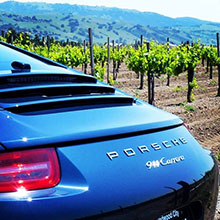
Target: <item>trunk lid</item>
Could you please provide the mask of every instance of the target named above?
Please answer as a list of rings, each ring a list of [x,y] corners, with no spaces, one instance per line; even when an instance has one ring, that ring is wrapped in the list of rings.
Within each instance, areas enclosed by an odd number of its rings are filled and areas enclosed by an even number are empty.
[[[106,84],[99,82],[94,78],[77,72],[67,73],[39,73],[20,73],[4,75],[0,76],[0,120],[5,126],[1,128],[1,142],[5,147],[10,149],[15,148],[48,145],[52,144],[62,146],[68,145],[68,142],[80,141],[97,138],[108,137],[139,132],[151,132],[156,129],[164,129],[182,124],[182,120],[175,116],[158,109],[145,103]]]
[[[59,144],[65,146],[69,143],[65,142],[80,141],[104,137],[110,137],[125,134],[152,131],[156,129],[163,129],[182,124],[182,120],[173,115],[146,104],[140,103],[137,100],[136,104],[132,104],[131,106],[122,106],[106,107],[69,111],[47,114],[28,115],[16,114],[3,109],[0,112],[0,116],[1,124],[5,125],[0,128],[1,136],[1,143],[7,148],[14,148],[35,146],[52,144],[56,145]]]

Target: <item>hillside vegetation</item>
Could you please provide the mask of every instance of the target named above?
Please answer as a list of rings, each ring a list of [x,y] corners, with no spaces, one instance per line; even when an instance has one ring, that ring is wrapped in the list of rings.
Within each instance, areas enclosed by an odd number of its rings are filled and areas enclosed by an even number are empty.
[[[32,37],[37,33],[40,37],[48,35],[52,36],[58,40],[64,40],[68,39],[76,41],[82,41],[88,38],[88,27],[93,28],[94,38],[95,43],[105,43],[108,36],[117,42],[129,44],[134,42],[142,34],[146,39],[158,41],[160,43],[164,43],[169,36],[171,43],[178,44],[187,40],[191,41],[200,39],[202,43],[209,44],[216,44],[215,35],[220,29],[220,23],[216,23],[200,20],[193,18],[179,18],[175,19],[158,14],[149,12],[141,12],[134,10],[129,10],[114,8],[84,6],[64,4],[30,3],[32,2],[24,3],[12,1],[7,1],[9,2],[0,3],[0,30],[8,30],[8,28],[13,28],[18,32],[22,31],[32,33]]]

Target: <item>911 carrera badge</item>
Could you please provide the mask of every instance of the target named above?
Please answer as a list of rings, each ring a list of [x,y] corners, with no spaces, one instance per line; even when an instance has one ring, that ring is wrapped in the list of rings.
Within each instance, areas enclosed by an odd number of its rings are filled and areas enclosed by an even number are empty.
[[[144,154],[150,152],[151,150],[158,151],[163,149],[164,148],[169,148],[176,147],[187,144],[187,140],[183,137],[179,138],[177,138],[167,141],[169,140],[164,140],[160,142],[155,142],[148,145],[142,145],[135,148],[131,147],[123,149],[123,151],[121,152],[117,151],[107,152],[106,154],[108,158],[112,161],[112,160],[117,158],[122,155],[124,156],[131,157],[132,157],[139,153]]]
[[[175,157],[168,159],[164,157],[163,156],[160,160],[148,161],[146,164],[146,166],[149,168],[147,169],[155,168],[159,168],[161,166],[165,166],[170,165],[184,161],[185,159],[183,155],[180,156],[176,157]]]

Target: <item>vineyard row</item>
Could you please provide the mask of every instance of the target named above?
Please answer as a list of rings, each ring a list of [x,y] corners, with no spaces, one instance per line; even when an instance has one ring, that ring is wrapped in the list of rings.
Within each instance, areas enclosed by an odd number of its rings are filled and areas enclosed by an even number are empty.
[[[16,33],[16,38],[13,39],[13,44],[16,46],[43,56],[70,67],[75,67],[82,66],[84,73],[87,73],[88,63],[91,67],[91,62],[94,62],[94,70],[92,64],[91,72],[94,72],[95,77],[96,77],[103,82],[106,71],[106,64],[107,66],[107,79],[108,83],[114,83],[118,76],[121,63],[125,62],[129,70],[134,71],[140,79],[140,89],[143,89],[145,75],[147,76],[148,86],[148,100],[150,104],[154,104],[154,78],[155,76],[159,77],[164,74],[167,74],[167,86],[169,86],[170,76],[177,76],[183,72],[187,72],[188,87],[187,98],[187,102],[192,102],[194,98],[193,95],[193,89],[197,87],[195,73],[197,64],[202,60],[203,62],[206,60],[210,69],[210,79],[212,76],[212,66],[218,66],[219,84],[217,95],[220,96],[220,64],[219,41],[219,35],[217,32],[217,47],[201,45],[199,41],[192,44],[187,43],[171,47],[168,40],[167,44],[158,44],[152,40],[150,43],[144,42],[142,37],[141,39],[141,45],[137,46],[130,45],[126,46],[120,45],[115,46],[113,41],[110,47],[109,38],[107,44],[102,46],[98,45],[93,45],[91,40],[89,46],[84,41],[84,45],[74,45],[66,43],[64,46],[61,42],[55,42],[48,37],[45,41],[36,43],[36,39],[32,40],[27,33],[20,33]],[[12,43],[11,40],[12,32],[10,29],[0,40],[5,42]],[[113,75],[109,75],[109,65],[111,61],[113,64]],[[89,37],[92,41],[92,36]]]

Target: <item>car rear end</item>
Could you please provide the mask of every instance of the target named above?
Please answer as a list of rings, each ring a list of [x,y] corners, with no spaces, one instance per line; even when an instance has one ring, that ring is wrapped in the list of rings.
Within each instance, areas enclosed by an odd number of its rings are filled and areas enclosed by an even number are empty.
[[[86,218],[91,219],[106,219],[199,220],[213,219],[218,191],[218,169],[216,161],[212,153],[199,145],[183,124],[182,120],[175,116],[158,109],[107,85],[101,83],[91,77],[68,70],[60,70],[56,72],[44,73],[38,71],[29,73],[19,72],[1,75],[0,80],[0,180],[0,213],[1,219],[54,219],[62,219],[69,220]]]

